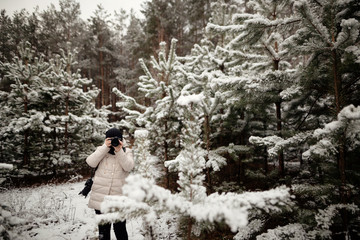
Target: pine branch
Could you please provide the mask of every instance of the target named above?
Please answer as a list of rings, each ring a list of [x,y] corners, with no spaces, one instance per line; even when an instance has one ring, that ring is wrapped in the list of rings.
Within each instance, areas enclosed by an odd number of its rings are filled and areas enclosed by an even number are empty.
[[[319,94],[319,95],[312,104],[308,112],[304,118],[300,123],[295,129],[295,130],[299,130],[301,126],[305,121],[310,114],[312,110],[315,105],[315,104],[319,99],[321,96],[321,94]]]
[[[321,7],[323,6],[319,1],[315,0],[312,0]]]

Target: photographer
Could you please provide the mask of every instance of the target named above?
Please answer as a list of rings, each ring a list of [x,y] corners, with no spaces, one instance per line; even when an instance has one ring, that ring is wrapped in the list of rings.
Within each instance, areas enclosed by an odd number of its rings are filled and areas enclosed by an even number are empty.
[[[125,183],[125,179],[134,166],[134,163],[131,149],[125,147],[125,142],[122,137],[122,133],[119,129],[111,128],[106,133],[106,138],[104,144],[97,148],[95,152],[89,155],[86,161],[89,166],[93,168],[97,168],[95,174],[90,196],[88,207],[95,209],[96,214],[101,214],[100,209],[101,204],[103,201],[105,196],[110,195],[122,195],[122,187]],[[126,221],[113,223],[114,230],[117,240],[127,240],[128,238],[126,227]],[[99,225],[99,240],[105,240],[110,239],[110,235],[111,223]]]

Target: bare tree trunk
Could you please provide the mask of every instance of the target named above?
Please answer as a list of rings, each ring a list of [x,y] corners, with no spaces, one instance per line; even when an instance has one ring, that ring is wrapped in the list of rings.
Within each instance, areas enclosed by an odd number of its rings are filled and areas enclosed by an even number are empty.
[[[111,108],[112,112],[114,112],[115,113],[117,110],[116,106],[117,98],[115,93],[111,92]],[[112,117],[112,119],[110,120],[115,121],[116,119],[116,118],[115,114],[113,114]]]
[[[100,108],[103,106],[103,102],[104,86],[104,75],[103,58],[103,53],[101,49],[101,48],[103,44],[103,40],[101,35],[99,35],[98,37],[99,45],[98,43],[99,53],[99,69],[100,77],[98,80],[98,86],[101,90],[101,92],[98,96],[97,103],[97,107]]]

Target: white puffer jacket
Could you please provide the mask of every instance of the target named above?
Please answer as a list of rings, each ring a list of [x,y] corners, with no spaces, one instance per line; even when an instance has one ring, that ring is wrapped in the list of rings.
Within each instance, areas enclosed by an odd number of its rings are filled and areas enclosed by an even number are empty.
[[[133,157],[131,149],[127,148],[125,152],[121,150],[113,155],[107,152],[111,149],[104,144],[96,149],[96,151],[87,157],[86,161],[89,166],[93,168],[98,167],[95,174],[89,200],[88,207],[93,209],[100,210],[100,206],[104,199],[106,195],[122,195],[122,187],[125,183],[125,179],[133,168],[134,164]]]

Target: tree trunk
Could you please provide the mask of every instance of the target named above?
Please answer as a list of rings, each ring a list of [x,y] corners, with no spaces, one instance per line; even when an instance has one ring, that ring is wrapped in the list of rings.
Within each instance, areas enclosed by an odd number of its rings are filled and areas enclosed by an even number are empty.
[[[113,113],[115,113],[117,110],[116,105],[117,97],[116,99],[116,94],[112,92],[111,93],[111,109]],[[113,114],[111,118],[112,121],[116,121],[116,117],[115,114]]]
[[[188,220],[187,233],[187,240],[191,240],[192,227],[193,223],[191,218],[190,216]]]
[[[264,157],[264,171],[265,175],[267,175],[269,170],[268,167],[268,159],[267,148],[265,145],[264,154],[265,152]]]
[[[164,149],[164,162],[167,161],[168,161],[168,148],[167,137],[166,137],[168,130],[167,121],[165,121],[165,132]],[[166,188],[169,189],[170,187],[170,179],[169,172],[168,168],[164,167],[165,168],[166,176]]]
[[[281,99],[276,102],[275,101],[276,110],[277,128],[278,136],[282,137],[282,128],[281,109]],[[278,162],[279,166],[278,167],[280,176],[284,176],[285,175],[284,158],[283,150],[280,150],[278,157]],[[274,64],[274,71],[279,70],[279,62],[278,58],[273,60]],[[278,46],[276,41],[275,46],[275,50],[278,51]]]
[[[191,217],[192,216],[188,216],[187,234],[187,240],[191,240],[191,236],[192,230],[193,221]],[[190,194],[189,198],[190,202],[193,202],[193,192],[191,188],[190,189]],[[190,186],[192,183],[193,175],[191,173],[190,178]]]
[[[25,130],[24,135],[24,150],[23,161],[24,165],[30,164],[28,163],[30,162],[29,159],[28,144],[28,130]],[[24,101],[24,112],[25,114],[28,113],[28,99],[26,95],[25,94]]]
[[[341,91],[341,79],[338,75],[338,63],[337,54],[336,50],[333,50],[332,52],[333,62],[334,60],[333,66],[334,84],[334,90],[335,100],[336,112],[337,114],[341,111],[343,103],[342,104]]]
[[[98,96],[97,101],[97,107],[100,108],[103,106],[103,101],[104,83],[104,75],[103,58],[103,53],[101,49],[101,48],[103,44],[102,36],[100,34],[98,37],[99,45],[98,43],[99,53],[99,71],[100,77],[98,80],[98,88],[102,89],[101,90],[101,92]]]
[[[23,164],[26,165],[30,163],[30,159],[28,149],[28,134],[29,136],[28,130],[25,130],[24,135],[24,151],[23,160]],[[27,87],[24,88],[25,93],[24,98],[24,113],[27,114],[28,112],[28,104],[27,91]],[[27,67],[28,63],[28,61],[26,58],[25,60],[25,64]],[[26,80],[25,83],[26,84],[28,85],[28,83]]]
[[[205,116],[204,127],[206,147],[206,150],[207,154],[205,158],[206,162],[209,160],[210,142],[210,127],[209,116],[207,115]],[[207,190],[208,194],[210,194],[212,190],[211,172],[210,168],[206,168],[207,184]]]
[[[343,103],[341,93],[342,89],[341,82],[341,78],[339,77],[338,70],[338,59],[336,50],[332,51],[333,62],[333,66],[334,86],[335,103],[336,111],[336,115],[339,114],[343,106]],[[338,165],[340,178],[342,187],[340,188],[344,188],[346,184],[345,163],[345,136],[340,136],[339,142],[338,157]],[[341,192],[341,198],[345,200],[345,194],[342,190]]]
[[[64,143],[65,153],[69,152],[68,151],[68,120],[66,120],[65,124]],[[69,114],[69,95],[66,96],[65,105],[66,103],[65,110],[65,116],[68,116]]]
[[[282,128],[281,109],[281,99],[279,99],[276,103],[275,101],[276,110],[277,128],[278,136],[282,137]],[[284,176],[285,175],[284,158],[283,150],[280,150],[278,157],[278,162],[279,166],[278,167],[280,176]],[[280,59],[275,58],[273,59],[274,67],[274,71],[280,70],[279,69],[279,65]],[[276,3],[275,3],[272,14],[273,19],[275,20],[277,17],[277,12],[276,7],[277,7]],[[279,51],[278,47],[278,43],[276,40],[274,44],[274,49],[277,54]]]
[[[281,101],[279,101],[275,103],[276,107],[277,126],[277,128],[278,136],[282,137],[282,132],[281,134],[282,128],[281,111]],[[282,149],[279,153],[278,157],[279,171],[280,176],[284,176],[285,173],[284,160],[283,150]]]
[[[65,153],[69,152],[68,151],[68,120],[66,120],[65,125],[64,141],[64,145]],[[65,101],[65,116],[68,116],[69,114],[69,93],[68,91]],[[70,66],[68,63],[67,68],[67,72],[70,77],[71,71]],[[67,85],[69,85],[68,83]]]

